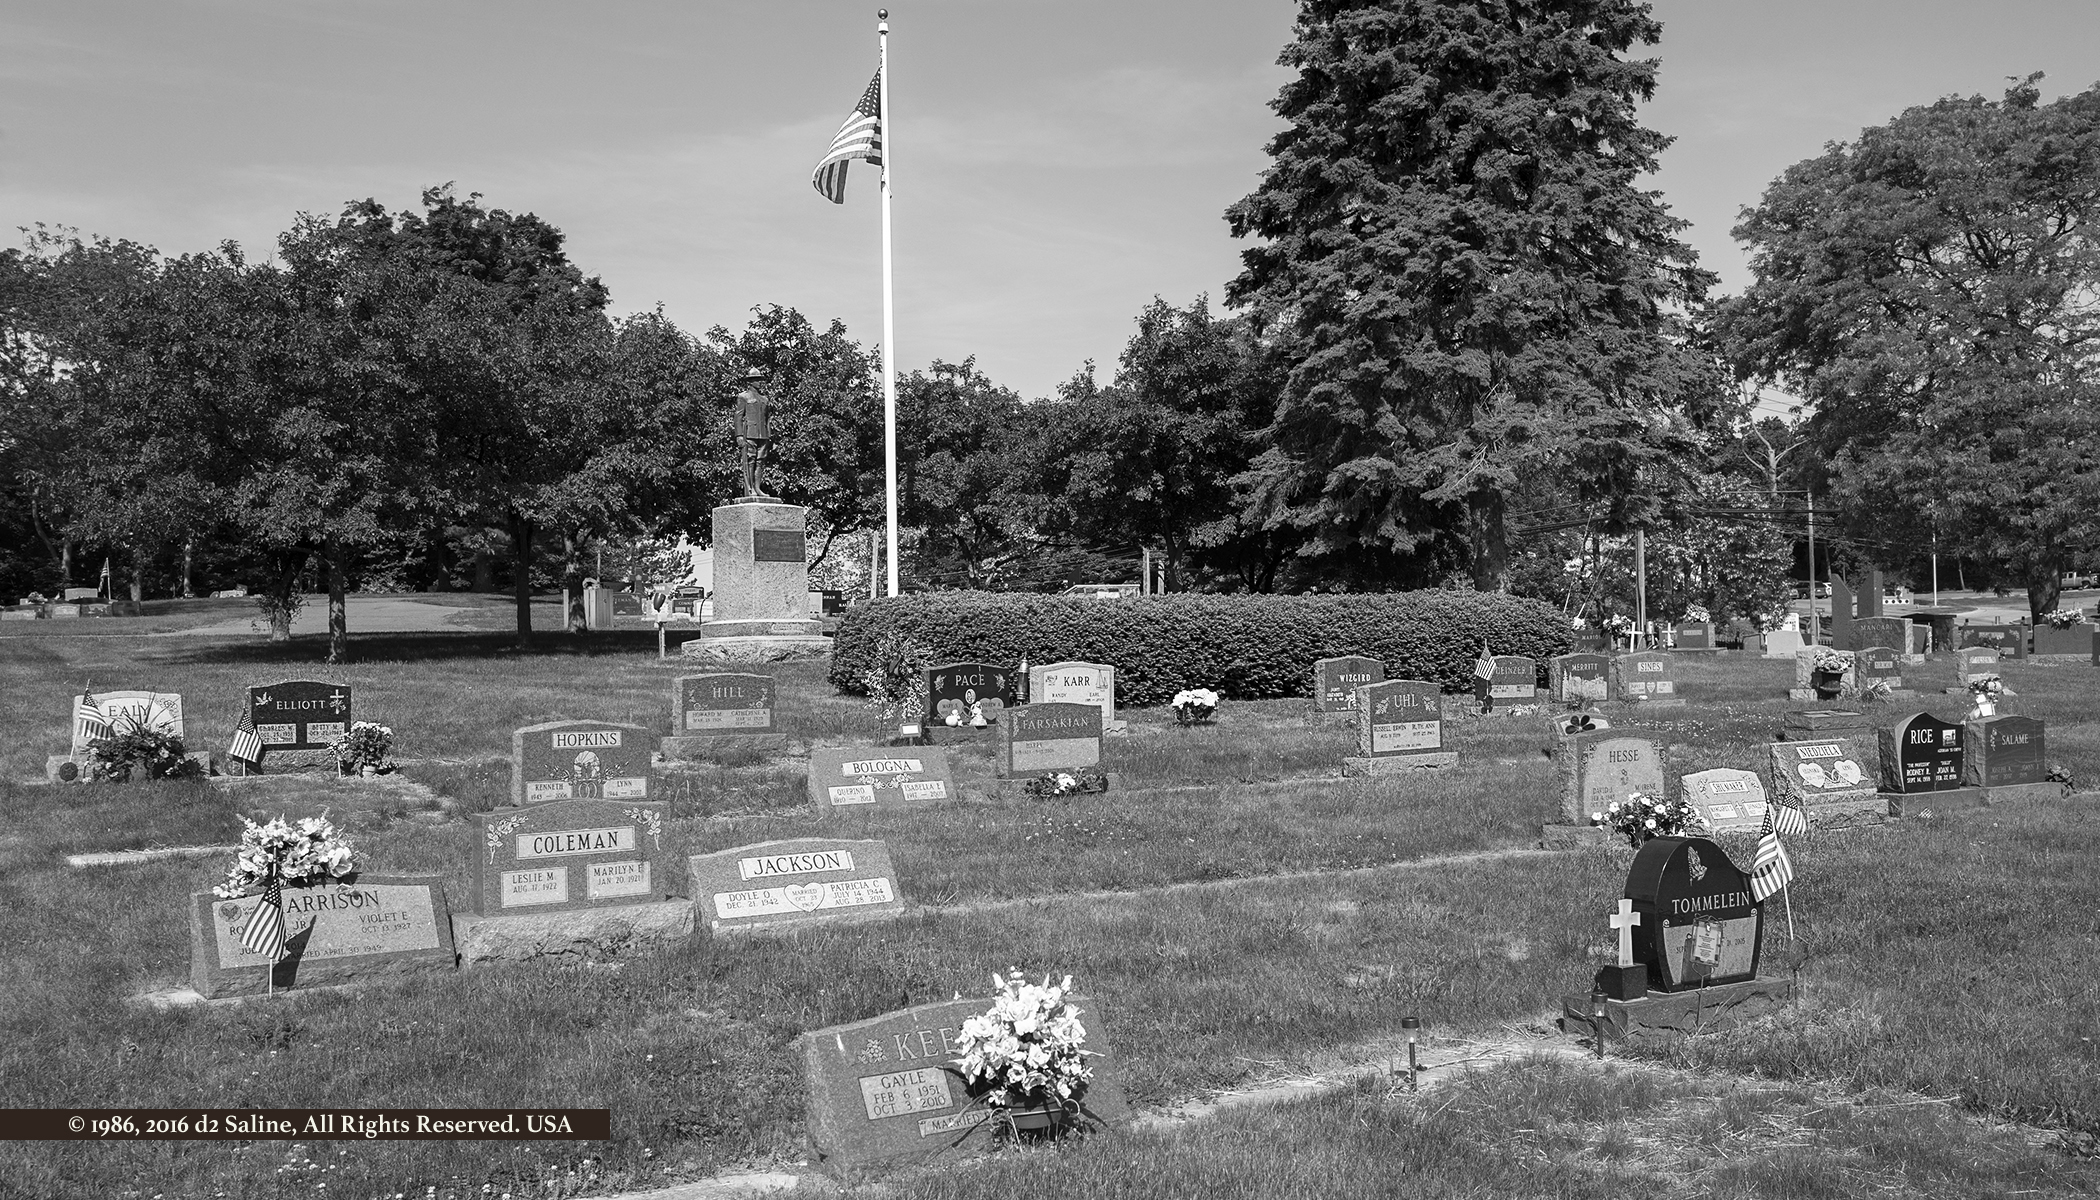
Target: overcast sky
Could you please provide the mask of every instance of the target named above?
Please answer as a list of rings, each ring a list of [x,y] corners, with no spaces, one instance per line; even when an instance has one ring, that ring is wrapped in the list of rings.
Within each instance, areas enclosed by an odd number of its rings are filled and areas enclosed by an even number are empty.
[[[875,4],[855,0],[332,0],[9,0],[0,11],[0,215],[7,227],[42,222],[143,241],[175,254],[234,239],[261,256],[297,211],[332,212],[354,197],[410,206],[424,185],[452,181],[498,207],[533,211],[566,231],[574,260],[609,285],[616,313],[661,306],[686,328],[743,324],[752,305],[785,303],[873,344],[880,334],[878,207],[871,169],[856,165],[843,208],[822,201],[808,174],[875,68]],[[1284,0],[899,0],[891,7],[898,355],[904,369],[974,354],[992,378],[1030,396],[1046,394],[1089,358],[1110,370],[1138,311],[1155,293],[1177,304],[1221,291],[1239,262],[1221,212],[1257,183],[1295,5]],[[2045,99],[2100,79],[2100,0],[1660,0],[1662,79],[1646,122],[1678,139],[1656,181],[1729,291],[1748,279],[1729,227],[1781,169],[1906,108],[1951,93],[2001,94],[2007,77],[2046,70]]]

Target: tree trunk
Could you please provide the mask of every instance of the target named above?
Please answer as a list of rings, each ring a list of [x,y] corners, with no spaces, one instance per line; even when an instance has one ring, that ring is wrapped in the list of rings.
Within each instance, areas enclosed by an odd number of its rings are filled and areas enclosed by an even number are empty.
[[[576,533],[566,531],[562,534],[564,554],[562,591],[564,604],[562,628],[572,634],[587,632],[587,620],[582,614],[582,584],[583,574],[580,559],[582,547]]]
[[[2053,611],[2058,607],[2061,597],[2061,572],[2053,567],[2030,572],[2027,587],[2032,623],[2039,626],[2045,613]]]
[[[73,572],[74,543],[69,539],[61,539],[59,594],[62,598],[65,589],[72,587]]]
[[[288,642],[292,639],[291,626],[294,610],[293,596],[298,574],[304,564],[305,554],[286,553],[279,557],[277,573],[271,584],[271,595],[275,601],[269,612],[271,625],[270,636],[271,642]]]
[[[476,544],[473,557],[473,580],[472,589],[478,593],[489,593],[495,591],[492,556],[485,544]]]
[[[509,522],[514,564],[514,597],[516,620],[517,645],[521,648],[529,647],[532,635],[531,612],[531,579],[533,522],[522,514],[512,513]]]
[[[1170,534],[1163,537],[1165,565],[1165,592],[1177,592],[1182,590],[1182,576],[1181,565],[1186,549],[1181,540]]]
[[[131,576],[129,585],[130,597],[133,602],[143,601],[145,562],[143,557],[134,551],[131,569]]]
[[[180,596],[185,599],[194,598],[192,578],[195,540],[194,535],[184,539],[181,563],[181,577]]]
[[[1499,592],[1507,590],[1507,548],[1505,522],[1506,498],[1498,491],[1479,491],[1468,498],[1467,526],[1471,550],[1471,573],[1475,590],[1481,592]]]
[[[328,605],[329,652],[327,661],[332,664],[341,662],[345,658],[347,627],[345,549],[339,539],[331,534],[324,543],[329,594]]]

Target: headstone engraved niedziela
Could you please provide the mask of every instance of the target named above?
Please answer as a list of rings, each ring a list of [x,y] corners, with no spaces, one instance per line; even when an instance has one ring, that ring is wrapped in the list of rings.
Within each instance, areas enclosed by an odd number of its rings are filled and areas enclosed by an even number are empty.
[[[669,862],[662,843],[666,805],[658,803],[576,800],[497,810],[479,815],[483,842],[472,859],[475,912],[484,915],[567,910],[657,902],[670,898]]]
[[[1357,755],[1344,758],[1344,774],[1383,774],[1391,771],[1444,768],[1456,762],[1457,753],[1444,750],[1441,692],[1436,684],[1415,680],[1390,680],[1358,688],[1357,713],[1358,738]]]
[[[809,1104],[810,1137],[824,1170],[846,1175],[867,1167],[939,1160],[982,1153],[990,1144],[992,1109],[968,1096],[965,1079],[955,1065],[963,1022],[990,1009],[990,999],[956,999],[808,1032],[800,1040]],[[1093,999],[1074,995],[1069,1000],[1078,1010],[1092,1077],[1080,1102],[1079,1124],[1084,1128],[1116,1127],[1131,1119],[1107,1018]]]
[[[887,846],[883,841],[800,838],[761,843],[689,858],[689,886],[711,931],[720,932],[738,929],[893,914],[904,909]]]
[[[808,783],[812,801],[822,811],[833,808],[847,809],[922,801],[955,800],[959,796],[946,748],[927,746],[904,747],[819,748],[811,750]]]
[[[1773,789],[1778,796],[1798,804],[1816,827],[1825,829],[1880,822],[1887,814],[1887,803],[1879,797],[1874,778],[1856,744],[1851,738],[1831,738],[1769,743]]]
[[[455,956],[449,915],[440,876],[394,877],[360,874],[345,882],[282,890],[286,954],[274,967],[275,988],[329,986],[453,969]],[[271,959],[242,945],[247,924],[262,900],[260,893],[227,901],[207,892],[192,894],[192,986],[206,998],[263,993],[272,984]]]
[[[685,676],[676,681],[673,696],[673,733],[661,744],[667,759],[688,759],[732,751],[776,751],[784,748],[786,740],[777,723],[777,683],[773,676],[754,673],[723,672]]]
[[[1647,965],[1650,989],[1667,993],[1746,981],[1756,977],[1760,957],[1762,908],[1751,893],[1749,876],[1734,864],[1719,845],[1702,837],[1657,837],[1643,844],[1629,872],[1626,894],[1642,918],[1636,943],[1636,960]]]
[[[1014,668],[981,663],[953,663],[928,669],[925,673],[927,705],[925,719],[928,727],[974,728],[979,717],[986,726],[996,724],[1002,711],[1017,703],[1018,671]]]
[[[1072,661],[1029,667],[1027,677],[1029,682],[1028,695],[1030,703],[1073,703],[1094,705],[1100,709],[1104,734],[1120,734],[1127,724],[1117,718],[1115,697],[1116,671],[1112,665]]]
[[[653,777],[651,736],[639,726],[603,722],[572,720],[546,723],[515,730],[513,737],[511,803],[520,805],[583,799],[616,800],[649,800]]]
[[[1563,820],[1572,825],[1587,825],[1593,814],[1605,812],[1612,802],[1624,802],[1634,794],[1667,799],[1667,781],[1662,743],[1649,736],[1606,730],[1563,737],[1559,748],[1563,777]]]
[[[1680,777],[1682,799],[1701,810],[1712,832],[1749,831],[1761,831],[1766,816],[1767,800],[1762,779],[1753,771],[1725,768],[1714,768]]]
[[[1354,711],[1357,688],[1384,681],[1384,666],[1380,660],[1364,656],[1340,656],[1316,660],[1314,664],[1313,709],[1315,713],[1345,713]]]

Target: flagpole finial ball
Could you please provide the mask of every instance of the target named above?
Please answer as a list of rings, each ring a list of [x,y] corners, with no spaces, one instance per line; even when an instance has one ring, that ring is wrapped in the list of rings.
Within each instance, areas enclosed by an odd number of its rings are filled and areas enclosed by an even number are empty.
[[[878,9],[878,19],[883,20],[888,20],[888,13],[886,9]]]

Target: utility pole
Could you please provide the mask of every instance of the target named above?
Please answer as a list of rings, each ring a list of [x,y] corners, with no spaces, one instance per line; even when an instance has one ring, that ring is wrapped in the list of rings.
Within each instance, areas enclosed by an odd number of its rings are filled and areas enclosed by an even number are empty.
[[[1810,645],[1820,645],[1820,624],[1816,599],[1815,555],[1815,510],[1812,490],[1808,495],[1808,584],[1807,588],[1810,624]]]
[[[1635,533],[1636,617],[1636,646],[1645,649],[1648,630],[1646,600],[1645,528],[1636,528]]]

